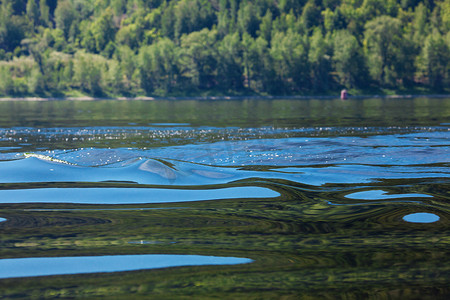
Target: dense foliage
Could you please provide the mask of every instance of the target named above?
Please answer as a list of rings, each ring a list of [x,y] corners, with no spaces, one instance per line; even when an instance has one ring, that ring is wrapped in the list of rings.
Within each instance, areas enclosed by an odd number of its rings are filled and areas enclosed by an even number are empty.
[[[173,95],[214,93],[231,94],[293,94],[324,93],[345,87],[358,89],[379,88],[393,89],[423,87],[435,91],[442,91],[450,85],[450,0],[404,0],[400,1],[354,0],[148,0],[2,0],[0,6],[0,95],[64,95],[77,92],[98,96],[139,95]]]

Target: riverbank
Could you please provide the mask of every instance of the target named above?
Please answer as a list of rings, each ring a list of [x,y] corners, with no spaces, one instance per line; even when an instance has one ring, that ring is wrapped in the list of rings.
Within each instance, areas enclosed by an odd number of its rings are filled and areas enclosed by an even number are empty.
[[[255,100],[262,99],[260,100],[281,99],[296,99],[300,100],[317,99],[339,99],[341,95],[324,95],[320,96],[316,95],[305,96],[301,95],[285,96],[269,96],[252,95],[248,96],[197,96],[175,97],[150,97],[146,96],[134,97],[92,97],[88,96],[72,97],[6,97],[0,98],[0,101],[62,101],[66,100],[73,101],[96,101],[109,100],[138,101],[170,100],[204,100],[208,101],[215,100],[241,100],[250,99]],[[432,98],[450,98],[450,94],[432,94],[428,95],[424,94],[396,95],[383,95],[375,94],[373,95],[349,95],[347,99],[357,99],[380,98],[394,99],[409,98],[419,98],[423,97]]]

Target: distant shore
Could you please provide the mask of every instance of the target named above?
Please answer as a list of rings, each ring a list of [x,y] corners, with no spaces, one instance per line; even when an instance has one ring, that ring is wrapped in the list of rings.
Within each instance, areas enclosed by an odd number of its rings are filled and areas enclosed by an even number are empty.
[[[250,96],[195,96],[153,97],[144,96],[134,97],[92,97],[88,96],[72,97],[1,97],[0,101],[79,101],[92,101],[113,100],[132,101],[136,100],[141,101],[170,100],[239,100],[252,99],[256,100],[261,99],[261,100],[280,99],[297,99],[301,100],[316,99],[339,99],[341,95],[329,95],[323,96],[317,95],[305,96],[301,95],[287,96],[266,96],[252,95]],[[450,98],[450,94],[429,94],[431,95],[423,94],[399,95],[379,95],[375,94],[373,95],[349,95],[347,99],[358,99],[381,98],[393,99],[412,98],[420,98],[424,97],[431,98]]]

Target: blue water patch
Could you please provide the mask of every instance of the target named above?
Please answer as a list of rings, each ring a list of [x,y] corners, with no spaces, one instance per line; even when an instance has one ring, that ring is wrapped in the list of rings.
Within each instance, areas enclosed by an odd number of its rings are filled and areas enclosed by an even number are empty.
[[[414,213],[406,215],[403,218],[404,221],[415,223],[432,223],[437,221],[441,218],[437,215],[432,213]]]
[[[376,200],[397,199],[401,198],[422,197],[432,197],[432,196],[424,194],[409,193],[407,194],[386,194],[386,192],[382,190],[371,190],[367,191],[364,191],[352,193],[345,196],[347,198],[359,200]]]
[[[191,255],[177,255],[155,254],[147,255],[130,255],[96,256],[64,257],[40,257],[26,258],[0,259],[0,279],[9,278],[60,275],[89,273],[116,272],[140,270],[171,267],[190,266],[242,264],[252,262],[252,260],[247,258],[226,257]]]
[[[193,190],[187,189],[142,188],[51,188],[31,189],[9,190],[0,190],[0,203],[67,203],[90,204],[115,204],[160,203],[183,202],[212,200],[227,199],[252,198],[269,198],[281,196],[279,193],[267,188],[257,187],[233,187],[229,188]]]
[[[21,149],[21,147],[0,147],[0,151],[9,151],[14,150]]]
[[[8,219],[2,218],[0,216],[0,222],[6,221]]]

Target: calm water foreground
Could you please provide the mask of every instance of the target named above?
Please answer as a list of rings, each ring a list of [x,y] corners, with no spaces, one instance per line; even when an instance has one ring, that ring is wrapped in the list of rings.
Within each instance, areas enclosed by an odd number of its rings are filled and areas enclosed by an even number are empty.
[[[450,207],[449,203],[450,119],[450,99],[413,98],[408,99],[297,100],[169,101],[60,101],[40,102],[0,101],[0,298],[131,298],[175,299],[180,298],[257,299],[445,299],[450,295]]]

